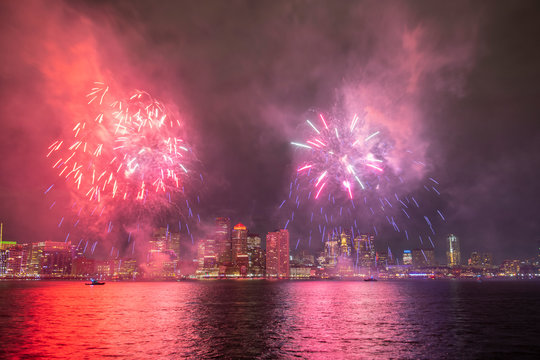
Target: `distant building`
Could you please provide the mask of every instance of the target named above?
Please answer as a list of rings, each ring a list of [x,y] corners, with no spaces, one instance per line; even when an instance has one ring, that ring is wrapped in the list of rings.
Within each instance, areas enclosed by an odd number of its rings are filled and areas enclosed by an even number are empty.
[[[434,250],[432,249],[413,249],[412,252],[412,263],[413,267],[418,268],[434,266],[435,265],[434,254]]]
[[[358,247],[356,250],[358,258],[358,266],[366,268],[371,268],[375,267],[376,261],[376,250],[374,244],[374,235],[362,234],[356,242]]]
[[[72,265],[72,270],[71,274],[76,277],[86,278],[92,276],[96,275],[96,262],[94,259],[90,259],[83,256],[73,258]]]
[[[231,229],[230,218],[220,217],[215,219],[215,243],[217,247],[218,262],[221,264],[232,264],[232,248],[231,233]]]
[[[324,252],[325,266],[328,267],[332,268],[336,266],[337,264],[339,253],[339,245],[337,240],[332,239],[325,242]]]
[[[507,276],[516,276],[519,274],[520,270],[520,261],[518,260],[504,260],[500,267],[501,274],[502,273]]]
[[[337,264],[339,253],[339,244],[337,240],[333,239],[325,242],[324,251],[324,262],[326,267],[332,268],[336,266],[337,266]],[[330,234],[329,237],[330,239]]]
[[[472,252],[467,265],[477,267],[481,266],[481,256],[478,252],[474,251],[475,252]]]
[[[412,253],[411,250],[405,250],[403,251],[402,264],[405,265],[412,265],[413,263]]]
[[[449,267],[459,266],[461,263],[460,246],[459,239],[453,234],[449,234],[446,239],[447,243],[447,263]]]
[[[264,276],[265,264],[265,260],[264,251],[261,246],[261,237],[257,234],[247,234],[247,243],[248,265],[248,276],[256,277],[260,277]]]
[[[268,233],[266,237],[266,276],[270,278],[289,278],[290,274],[289,265],[289,234],[288,230],[282,230]]]
[[[27,266],[28,256],[30,251],[31,245],[29,244],[11,244],[9,245],[4,242],[2,251],[5,254],[2,256],[5,260],[0,262],[0,275],[4,275],[10,277],[21,277],[26,276],[27,270]]]
[[[60,242],[46,241],[38,243],[38,247],[41,248],[41,262],[40,260],[41,275],[47,277],[63,277],[71,274],[72,259],[71,246],[71,242]]]
[[[343,257],[351,257],[352,245],[350,240],[351,236],[343,232],[340,236],[340,245],[339,243],[340,251],[340,256]]]
[[[233,263],[237,265],[239,270],[241,266],[245,266],[244,273],[248,272],[247,271],[247,266],[249,263],[247,255],[247,229],[243,224],[239,223],[235,225],[232,231],[232,257]],[[243,272],[240,270],[241,273]]]

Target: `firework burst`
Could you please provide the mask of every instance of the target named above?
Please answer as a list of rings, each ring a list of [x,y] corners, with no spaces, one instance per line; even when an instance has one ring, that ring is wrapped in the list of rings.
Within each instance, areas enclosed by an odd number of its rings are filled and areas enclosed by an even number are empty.
[[[47,156],[51,161],[58,174],[67,184],[73,200],[72,209],[78,214],[75,226],[82,220],[110,234],[115,219],[122,218],[124,223],[135,222],[142,216],[151,217],[176,206],[179,196],[186,195],[186,186],[193,178],[190,168],[197,161],[189,145],[179,135],[183,131],[181,122],[160,102],[143,91],[136,90],[124,99],[115,98],[111,93],[109,87],[102,83],[95,83],[95,86],[87,96],[89,106],[93,115],[74,120],[71,136],[53,142],[49,147]],[[193,212],[186,198],[186,217],[193,217]],[[46,193],[54,187],[52,184]]]
[[[302,224],[311,224],[311,228],[319,232],[323,241],[329,236],[334,236],[345,231],[351,234],[370,233],[378,234],[381,229],[388,227],[408,239],[412,233],[417,234],[421,242],[423,238],[430,241],[435,232],[432,220],[434,216],[445,221],[441,211],[419,206],[421,202],[410,189],[418,187],[417,174],[425,172],[425,165],[420,161],[415,160],[412,152],[408,151],[400,152],[391,136],[391,132],[382,127],[373,127],[356,114],[347,118],[319,112],[312,112],[303,127],[304,139],[291,142],[295,149],[296,167],[293,181],[290,184],[288,196],[279,206],[286,215],[285,228],[296,220]],[[422,187],[431,196],[440,196],[436,180],[429,178],[427,184]],[[422,230],[416,225],[421,218]],[[311,242],[312,230],[308,240]]]

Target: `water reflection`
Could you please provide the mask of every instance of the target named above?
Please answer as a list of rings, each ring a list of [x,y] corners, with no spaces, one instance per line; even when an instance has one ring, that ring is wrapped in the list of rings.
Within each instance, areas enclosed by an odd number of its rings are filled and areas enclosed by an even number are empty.
[[[330,282],[209,281],[172,283],[109,283],[104,286],[92,287],[73,282],[0,282],[0,314],[1,358],[91,358],[109,356],[129,359],[144,358],[374,358],[473,358],[515,353],[525,356],[538,353],[540,349],[533,340],[540,314],[536,303],[540,294],[539,283],[474,283],[434,281],[389,282]]]

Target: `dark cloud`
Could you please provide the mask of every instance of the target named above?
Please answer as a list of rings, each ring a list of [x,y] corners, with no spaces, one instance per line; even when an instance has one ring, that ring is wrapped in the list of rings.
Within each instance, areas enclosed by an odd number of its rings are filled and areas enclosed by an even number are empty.
[[[444,189],[441,206],[445,206],[449,221],[440,227],[436,242],[441,245],[444,232],[453,232],[461,236],[465,255],[475,249],[496,251],[498,257],[527,255],[534,247],[534,240],[540,237],[538,221],[540,192],[536,178],[540,157],[538,123],[539,39],[538,10],[535,2],[407,2],[217,1],[193,2],[108,1],[49,2],[2,2],[0,90],[2,95],[0,149],[3,159],[0,165],[0,217],[6,224],[8,237],[21,241],[35,241],[62,236],[56,225],[61,209],[49,210],[41,192],[56,178],[43,154],[50,143],[65,132],[65,121],[84,112],[84,94],[94,80],[105,80],[121,89],[140,88],[174,106],[187,125],[191,140],[204,167],[206,185],[202,190],[201,216],[207,219],[224,215],[245,223],[254,231],[264,233],[278,226],[276,207],[287,190],[294,159],[288,144],[309,108],[331,109],[339,102],[350,112],[359,108],[391,131],[399,146],[413,148],[429,165],[426,174],[439,179]]]

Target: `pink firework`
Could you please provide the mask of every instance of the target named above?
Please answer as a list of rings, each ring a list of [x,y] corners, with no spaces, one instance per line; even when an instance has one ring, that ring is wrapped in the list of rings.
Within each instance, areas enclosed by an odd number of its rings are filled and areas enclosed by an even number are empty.
[[[129,97],[122,99],[115,98],[111,93],[109,87],[102,83],[97,83],[88,95],[88,103],[95,115],[74,120],[71,137],[53,142],[49,147],[48,157],[52,160],[53,167],[69,186],[79,217],[109,214],[119,210],[128,214],[135,210],[159,211],[172,205],[172,197],[184,192],[184,186],[190,175],[190,167],[194,161],[194,156],[189,146],[178,134],[182,132],[182,125],[167,109],[164,105],[145,92],[137,90],[133,91]]]
[[[341,189],[351,201],[357,192],[365,191],[368,187],[377,186],[377,176],[382,175],[384,171],[388,146],[381,138],[380,131],[371,130],[364,126],[356,114],[348,121],[332,118],[319,113],[318,122],[306,121],[311,130],[307,139],[302,142],[292,142],[298,149],[304,153],[301,157],[307,159],[302,161],[297,170],[298,174],[307,177],[314,193],[314,198],[318,199],[324,192],[334,192]]]

